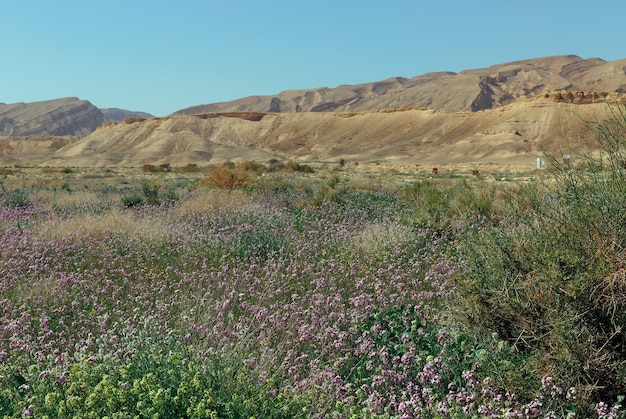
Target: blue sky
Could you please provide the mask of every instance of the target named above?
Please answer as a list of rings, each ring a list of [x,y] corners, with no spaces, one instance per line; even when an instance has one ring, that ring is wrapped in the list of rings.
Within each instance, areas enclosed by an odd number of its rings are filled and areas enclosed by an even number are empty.
[[[609,61],[626,58],[626,32],[623,21],[626,11],[625,0],[528,0],[520,1],[462,0],[380,0],[318,0],[314,2],[293,0],[240,1],[186,0],[119,0],[99,1],[77,0],[0,0],[0,103],[28,102],[73,96],[88,100],[100,108],[114,107],[144,111],[161,116],[189,106],[230,100],[251,95],[267,95],[290,89],[301,89],[376,81],[395,76],[411,77],[433,71],[457,71],[485,67],[504,62],[552,55],[575,54],[585,58],[599,57]]]

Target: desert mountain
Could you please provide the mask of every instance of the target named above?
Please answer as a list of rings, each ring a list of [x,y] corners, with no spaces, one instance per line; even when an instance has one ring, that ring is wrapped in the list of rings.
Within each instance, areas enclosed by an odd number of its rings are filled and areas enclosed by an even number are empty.
[[[75,98],[65,98],[27,103],[0,104],[0,135],[7,136],[19,136],[42,135],[58,136],[77,135],[85,135],[93,131],[105,121],[104,116],[100,110],[89,102]]]
[[[129,117],[152,117],[149,113],[129,111],[115,108],[109,109],[99,109],[88,101],[72,97],[66,98],[26,103],[0,104],[0,136],[83,136],[92,132],[106,121],[121,121]]]
[[[626,60],[609,62],[599,59],[582,59],[576,56],[558,56],[519,61],[456,73],[433,73],[408,79],[395,78],[380,82],[304,91],[286,91],[275,96],[243,98],[237,101],[190,108],[164,118],[130,117],[121,122],[106,122],[85,138],[34,137],[16,137],[10,131],[0,131],[13,136],[0,139],[0,165],[23,163],[58,166],[138,166],[146,163],[180,165],[192,163],[203,165],[245,160],[266,161],[273,158],[323,162],[342,161],[365,163],[382,162],[409,167],[452,164],[458,165],[501,164],[528,170],[534,167],[536,157],[545,154],[574,153],[594,148],[592,134],[585,122],[606,119],[609,104],[624,103],[626,87]]]
[[[344,85],[333,88],[324,87],[310,90],[288,90],[273,96],[253,96],[232,101],[191,107],[175,112],[173,115],[236,111],[275,112],[298,112],[347,111],[415,107],[423,107],[447,112],[476,111],[498,107],[522,100],[526,100],[554,91],[621,92],[626,92],[626,59],[610,62],[597,58],[583,59],[575,55],[566,55],[525,60],[495,65],[484,69],[468,70],[458,73],[446,72],[430,73],[410,78],[396,77],[381,81],[356,85]]]

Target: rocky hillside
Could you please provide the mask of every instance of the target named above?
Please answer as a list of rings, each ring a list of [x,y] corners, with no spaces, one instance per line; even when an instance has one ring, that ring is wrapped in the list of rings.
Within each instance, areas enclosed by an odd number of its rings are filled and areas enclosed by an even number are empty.
[[[626,92],[626,59],[609,62],[598,58],[584,59],[574,55],[568,55],[525,60],[491,66],[487,68],[463,71],[459,73],[446,72],[430,73],[410,78],[396,77],[381,81],[356,85],[344,85],[333,88],[324,87],[315,89],[285,91],[273,96],[253,96],[233,101],[196,106],[177,111],[173,115],[229,111],[286,112],[301,112],[348,111],[416,107],[421,107],[449,112],[476,111],[493,108],[536,97],[554,91]]]
[[[0,104],[0,135],[9,136],[49,135],[54,136],[85,135],[92,132],[106,120],[103,113],[88,101],[74,98],[59,99],[27,103]]]

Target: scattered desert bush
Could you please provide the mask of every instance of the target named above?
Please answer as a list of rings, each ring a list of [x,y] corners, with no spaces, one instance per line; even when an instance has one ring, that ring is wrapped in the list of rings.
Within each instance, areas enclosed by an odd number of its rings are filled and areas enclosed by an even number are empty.
[[[233,189],[241,187],[245,185],[249,178],[249,174],[244,170],[240,168],[218,167],[211,167],[206,177],[201,179],[200,183],[212,187],[219,187],[229,189]]]
[[[201,171],[200,167],[197,166],[197,164],[192,164],[190,163],[178,169],[181,173],[196,173]]]
[[[159,185],[154,183],[144,182],[142,185],[142,192],[146,202],[149,205],[158,205],[160,201],[159,196],[160,189]]]
[[[253,161],[246,161],[236,164],[232,162],[227,162],[220,166],[215,166],[209,167],[207,176],[201,180],[202,184],[213,187],[221,187],[229,189],[239,188],[244,186],[253,187],[258,185],[260,177],[268,173],[273,174],[281,172],[290,173],[313,173],[314,171],[309,165],[301,165],[294,161],[281,162],[277,160],[272,160],[266,165]],[[271,181],[276,180],[273,177]]]
[[[121,198],[121,201],[124,207],[129,208],[145,205],[150,205],[154,206],[164,204],[170,204],[178,199],[178,195],[174,190],[170,188],[163,190],[163,187],[158,183],[145,181],[141,183],[141,191],[133,189],[123,194]]]
[[[259,163],[253,160],[249,161],[243,161],[236,165],[238,168],[247,172],[253,172],[257,174],[259,174],[264,173],[267,169],[267,167],[261,163]]]
[[[142,171],[148,173],[158,173],[167,171],[163,168],[163,167],[155,165],[149,164],[144,164],[142,167]]]
[[[269,162],[267,169],[270,172],[284,171],[291,172],[314,173],[313,167],[305,164],[300,164],[296,162],[291,160],[283,162],[273,160]]]
[[[2,196],[2,205],[6,207],[13,207],[24,208],[29,206],[31,202],[29,196],[29,194],[27,190],[23,188],[18,188],[8,191],[3,191]]]
[[[414,215],[413,219],[416,224],[436,229],[444,234],[451,233],[459,223],[463,223],[469,219],[482,218],[492,218],[501,212],[506,203],[505,195],[507,188],[493,184],[462,179],[435,178],[420,180],[401,189],[402,201],[411,207]]]
[[[131,207],[139,206],[144,204],[144,199],[142,195],[137,191],[133,191],[123,195],[121,198],[121,201],[124,206],[128,208],[133,208]]]

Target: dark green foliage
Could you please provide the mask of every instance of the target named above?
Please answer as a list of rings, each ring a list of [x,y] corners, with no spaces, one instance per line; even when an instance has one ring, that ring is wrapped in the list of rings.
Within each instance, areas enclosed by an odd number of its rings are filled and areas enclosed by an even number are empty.
[[[141,184],[141,193],[133,190],[125,194],[121,197],[122,203],[125,207],[130,208],[143,205],[159,205],[165,203],[171,203],[177,201],[178,197],[175,191],[171,189],[162,190],[160,185],[158,184],[147,182]]]
[[[122,203],[125,207],[130,208],[137,206],[143,205],[144,201],[144,198],[138,192],[134,191],[133,191],[122,196],[121,199]]]
[[[155,184],[149,183],[142,183],[142,190],[145,200],[148,205],[158,205],[160,201],[159,198],[159,186]]]

